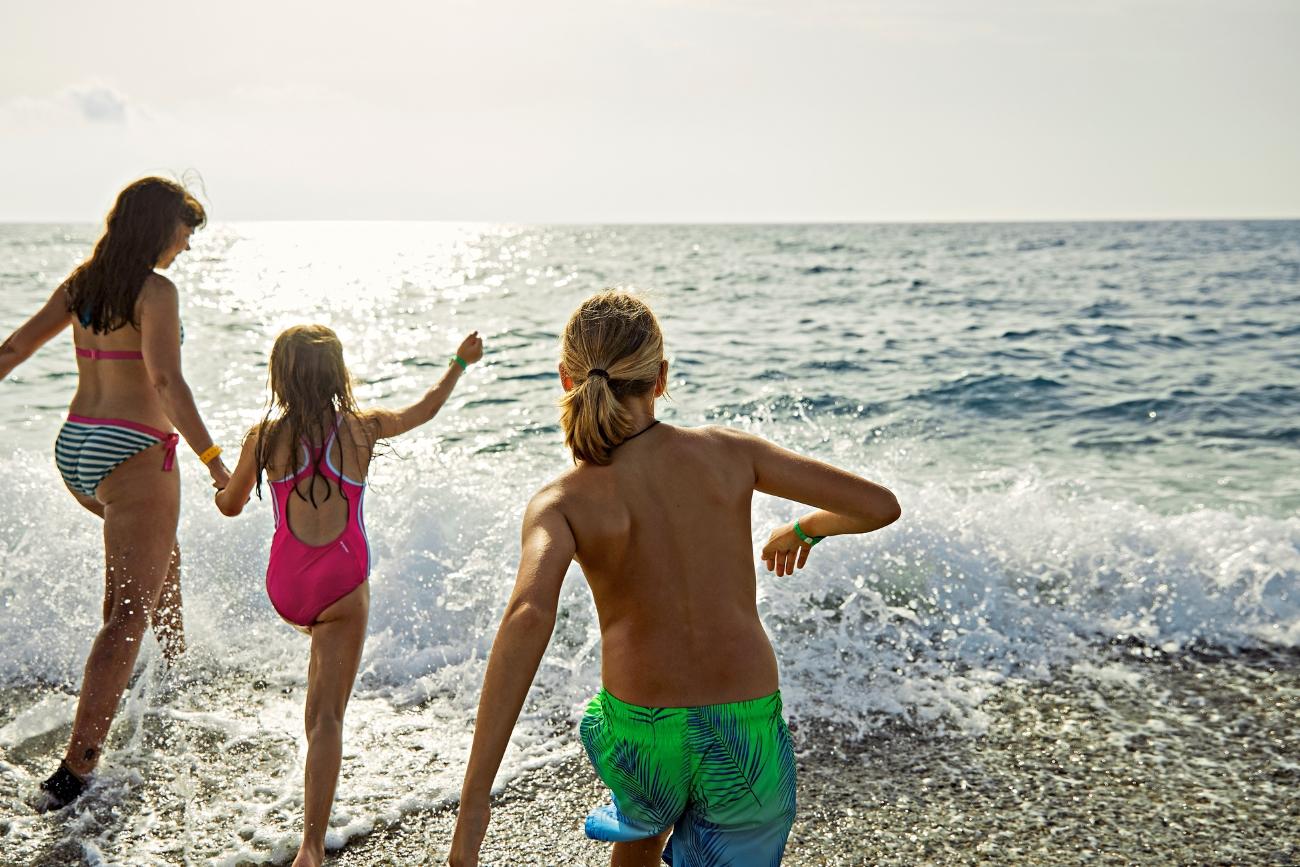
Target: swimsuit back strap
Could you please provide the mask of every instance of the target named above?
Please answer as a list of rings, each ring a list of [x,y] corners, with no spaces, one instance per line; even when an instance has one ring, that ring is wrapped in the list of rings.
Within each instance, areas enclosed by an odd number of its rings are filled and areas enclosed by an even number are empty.
[[[331,432],[329,436],[326,440],[322,448],[323,457],[328,461],[330,450],[337,439],[339,430],[339,422],[341,418],[341,414],[337,414],[333,423]]]
[[[335,471],[329,458],[329,451],[337,437],[338,429],[338,417],[336,416],[334,427],[322,446],[314,447],[303,437],[301,443],[307,458],[305,466],[292,477],[293,485],[313,474],[314,468],[320,467],[323,475],[341,485],[344,481],[339,473]]]

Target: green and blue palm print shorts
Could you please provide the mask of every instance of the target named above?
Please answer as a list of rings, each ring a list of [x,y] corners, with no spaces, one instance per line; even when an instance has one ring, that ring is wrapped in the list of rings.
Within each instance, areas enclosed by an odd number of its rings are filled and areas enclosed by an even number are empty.
[[[623,702],[602,689],[588,706],[580,727],[581,740],[596,771],[612,792],[612,803],[593,811],[586,820],[585,833],[593,839],[609,842],[627,842],[655,837],[670,827],[674,829],[662,859],[674,867],[763,867],[780,864],[795,814],[795,762],[789,731],[783,718],[780,692],[749,701],[685,708],[646,708]]]

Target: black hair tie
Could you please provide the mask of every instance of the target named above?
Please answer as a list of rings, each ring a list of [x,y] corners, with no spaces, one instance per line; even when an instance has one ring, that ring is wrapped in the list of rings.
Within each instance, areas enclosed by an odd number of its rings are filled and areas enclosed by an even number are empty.
[[[587,374],[587,378],[594,376],[599,376],[604,378],[608,381],[610,380],[610,376],[608,372],[600,368],[591,368]]]

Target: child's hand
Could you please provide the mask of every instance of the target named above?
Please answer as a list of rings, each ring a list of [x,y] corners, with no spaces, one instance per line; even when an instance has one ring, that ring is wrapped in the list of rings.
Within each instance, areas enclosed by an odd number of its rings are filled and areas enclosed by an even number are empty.
[[[483,357],[483,340],[479,336],[477,331],[472,331],[461,343],[456,354],[468,364],[472,364],[478,362]]]
[[[778,577],[792,574],[796,568],[802,569],[807,561],[811,546],[801,540],[795,532],[793,522],[774,530],[762,550],[761,555],[769,572],[775,570]]]
[[[229,516],[233,516],[242,511],[243,507],[251,501],[251,495],[245,497],[243,503],[239,505],[238,509],[232,509],[232,505],[235,501],[234,497],[232,496],[233,492],[228,492],[226,488],[219,488],[214,495],[214,501],[218,509],[224,515]]]

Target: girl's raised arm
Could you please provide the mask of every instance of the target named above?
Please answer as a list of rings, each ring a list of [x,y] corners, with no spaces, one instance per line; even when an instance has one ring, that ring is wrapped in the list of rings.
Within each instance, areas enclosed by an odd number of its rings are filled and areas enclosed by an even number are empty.
[[[458,349],[455,358],[449,362],[448,368],[437,384],[427,391],[423,398],[410,406],[397,411],[381,409],[366,411],[366,417],[374,423],[376,440],[394,437],[409,431],[431,420],[446,402],[467,366],[481,360],[483,353],[483,341],[475,330],[463,340]]]
[[[4,379],[20,364],[29,358],[34,352],[68,326],[71,321],[65,289],[61,284],[38,312],[9,336],[0,346],[0,380]]]
[[[488,824],[490,790],[521,709],[554,628],[561,587],[577,548],[574,536],[553,492],[544,489],[530,501],[523,520],[521,558],[514,590],[505,611],[490,654],[477,713],[472,747],[465,775],[449,862],[456,867],[475,867]]]
[[[816,510],[774,530],[761,553],[767,569],[783,576],[803,567],[813,544],[826,536],[872,532],[896,521],[901,515],[901,509],[892,491],[842,469],[790,451],[758,437],[733,431],[728,434],[743,442],[753,462],[755,490],[811,506]]]

